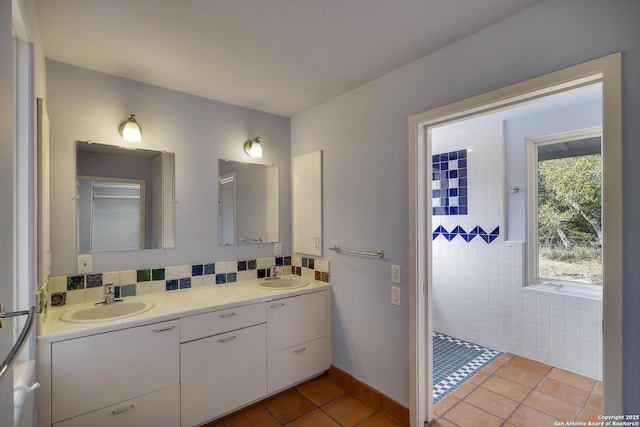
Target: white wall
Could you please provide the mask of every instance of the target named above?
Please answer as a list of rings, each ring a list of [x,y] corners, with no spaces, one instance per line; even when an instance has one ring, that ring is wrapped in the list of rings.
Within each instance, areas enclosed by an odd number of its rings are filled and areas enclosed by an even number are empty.
[[[102,253],[93,254],[93,268],[95,272],[167,266],[205,262],[273,256],[272,244],[218,247],[217,224],[217,179],[218,159],[278,165],[280,169],[280,237],[285,255],[291,251],[290,212],[290,119],[234,106],[53,61],[47,61],[48,101],[51,126],[51,181],[52,277],[76,273],[75,202],[75,140],[82,140],[118,144],[121,140],[118,130],[120,123],[134,113],[143,130],[143,148],[175,152],[176,172],[176,248]],[[243,143],[257,135],[261,136],[264,153],[263,159],[249,159],[244,152]]]
[[[640,21],[640,2],[633,0],[549,0],[352,91],[292,118],[292,154],[297,155],[319,149],[324,150],[324,236],[326,244],[370,250],[378,247],[386,252],[383,260],[345,257],[329,252],[334,300],[333,364],[407,406],[409,399],[407,273],[403,274],[401,308],[390,304],[390,263],[399,264],[406,270],[408,266],[408,148],[407,121],[409,116],[440,106],[618,51],[623,51],[623,139],[624,160],[623,181],[628,191],[624,202],[625,268],[624,275],[625,413],[640,413],[640,368],[635,361],[640,350],[640,338],[635,331],[640,327],[640,290],[634,277],[640,277],[640,264],[636,261],[640,236],[640,197],[635,189],[640,179],[640,168],[635,167],[634,159],[640,158],[640,123],[633,118],[640,116],[640,86],[634,83],[640,73],[640,41],[636,24]]]

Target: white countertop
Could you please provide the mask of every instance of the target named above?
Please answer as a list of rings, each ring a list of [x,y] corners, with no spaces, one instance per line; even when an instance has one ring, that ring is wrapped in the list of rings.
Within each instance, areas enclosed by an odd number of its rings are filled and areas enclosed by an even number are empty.
[[[93,307],[95,302],[58,307],[49,307],[46,321],[38,338],[38,343],[47,343],[59,341],[165,321],[177,319],[187,316],[205,313],[228,308],[273,300],[296,295],[300,295],[330,288],[328,283],[305,279],[298,276],[282,276],[308,281],[308,285],[301,288],[278,290],[260,288],[256,285],[265,279],[249,280],[226,284],[155,293],[131,297],[124,297],[124,301],[148,301],[153,303],[154,307],[150,310],[124,319],[101,321],[86,323],[70,323],[59,320],[60,316],[67,311]]]

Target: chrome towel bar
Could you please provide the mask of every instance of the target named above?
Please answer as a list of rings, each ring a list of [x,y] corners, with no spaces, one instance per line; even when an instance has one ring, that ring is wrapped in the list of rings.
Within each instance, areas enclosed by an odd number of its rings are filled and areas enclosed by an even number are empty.
[[[3,323],[5,317],[14,317],[28,314],[27,320],[16,342],[11,350],[0,366],[0,380],[3,378],[15,361],[16,356],[20,351],[26,340],[32,327],[34,318],[35,306],[33,306],[27,311],[22,311],[6,313],[4,307],[4,305],[0,304],[0,319]]]
[[[384,253],[383,251],[378,249],[374,252],[371,252],[352,250],[343,249],[339,246],[337,245],[328,249],[334,251],[338,254],[345,253],[358,255],[369,256],[380,258],[384,257]]]

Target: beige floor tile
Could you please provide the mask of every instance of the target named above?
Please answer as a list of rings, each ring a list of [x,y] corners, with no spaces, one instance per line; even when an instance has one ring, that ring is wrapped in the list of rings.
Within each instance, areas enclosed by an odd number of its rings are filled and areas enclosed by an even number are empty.
[[[350,395],[345,395],[327,403],[321,407],[322,410],[343,426],[348,427],[353,426],[370,416],[376,411],[360,400]]]
[[[519,427],[552,427],[556,421],[567,421],[565,420],[558,420],[548,415],[526,406],[522,404],[516,411],[512,417],[507,422]]]
[[[599,417],[601,416],[601,411],[594,411],[588,408],[585,408],[583,412],[577,417],[576,421],[587,422],[587,423],[590,421],[596,423],[601,421]]]
[[[519,403],[491,391],[482,387],[479,387],[464,399],[465,401],[489,413],[493,414],[502,419],[507,419],[514,411],[517,407]]]
[[[269,414],[265,408],[260,405],[256,405],[237,413],[223,420],[225,427],[253,427],[257,426],[266,427],[279,427],[280,423],[270,414]]]
[[[581,408],[576,405],[547,394],[538,391],[534,391],[525,399],[524,404],[537,410],[545,413],[555,418],[563,420],[574,420],[577,416]]]
[[[450,394],[457,398],[462,399],[464,398],[476,388],[476,385],[472,383],[467,381],[456,389]]]
[[[376,414],[372,416],[357,424],[357,427],[402,427],[401,424],[391,419],[380,413],[376,413]]]
[[[285,425],[288,427],[340,427],[340,424],[339,424],[325,413],[318,409],[317,409]]]
[[[603,398],[601,394],[593,394],[589,400],[587,406],[587,408],[597,412],[602,412],[603,404]]]
[[[443,418],[440,418],[436,420],[429,424],[425,423],[425,427],[457,427],[456,425],[447,420]]]
[[[297,387],[298,391],[315,404],[319,406],[346,393],[344,390],[331,381],[324,377],[319,378],[304,384]]]
[[[537,389],[537,390],[542,392],[570,402],[579,406],[584,405],[589,395],[588,391],[576,388],[568,384],[546,377]]]
[[[557,368],[553,368],[547,377],[555,380],[566,383],[574,387],[585,390],[591,391],[596,382],[595,380],[588,378]]]
[[[502,368],[497,371],[496,374],[502,377],[521,384],[525,385],[529,387],[535,387],[543,378],[545,374],[527,369],[519,368],[509,363]]]
[[[517,368],[524,369],[536,372],[544,376],[551,370],[550,366],[546,364],[538,362],[518,356],[516,356],[510,361],[509,361],[508,365]]]
[[[521,401],[531,392],[532,388],[509,380],[496,375],[494,375],[484,382],[482,386],[498,394],[516,401]]]
[[[465,402],[461,402],[449,411],[446,414],[444,418],[461,427],[476,427],[480,426],[485,427],[497,427],[501,425],[504,420],[481,410]]]
[[[262,403],[265,408],[281,423],[284,424],[307,413],[316,408],[314,404],[295,389],[291,389],[270,398]]]
[[[455,396],[449,395],[439,401],[434,407],[434,415],[437,417],[443,414],[460,401]]]

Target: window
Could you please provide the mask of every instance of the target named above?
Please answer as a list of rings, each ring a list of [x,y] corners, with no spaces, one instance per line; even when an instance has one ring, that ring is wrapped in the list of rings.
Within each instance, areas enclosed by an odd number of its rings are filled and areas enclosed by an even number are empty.
[[[543,284],[559,287],[575,284],[582,285],[602,285],[602,179],[601,128],[594,128],[529,140],[529,206],[528,267],[529,284]]]

